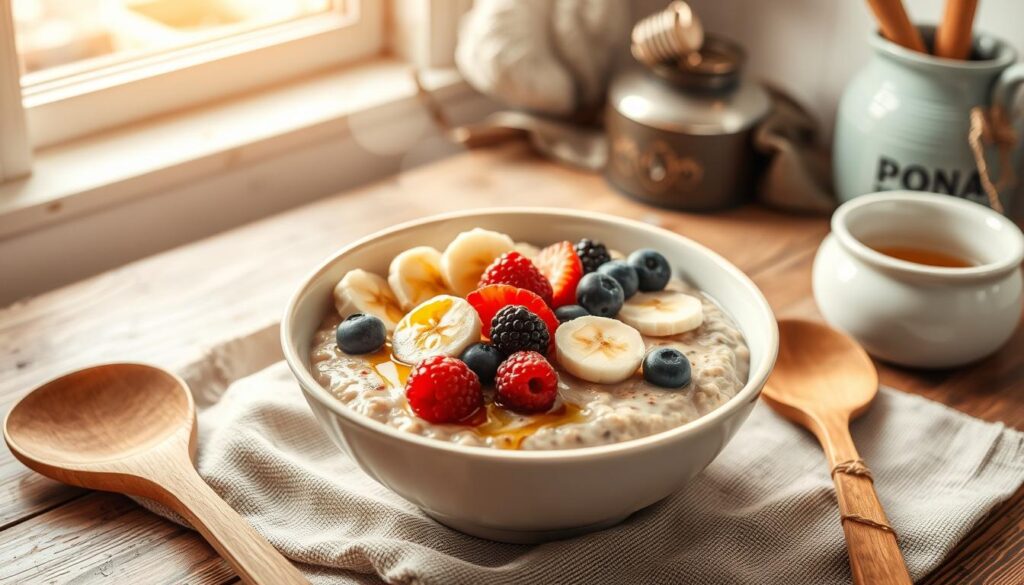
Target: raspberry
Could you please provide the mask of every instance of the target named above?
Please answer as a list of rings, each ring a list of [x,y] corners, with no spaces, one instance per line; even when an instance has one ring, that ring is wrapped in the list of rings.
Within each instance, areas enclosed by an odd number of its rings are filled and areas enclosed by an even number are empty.
[[[610,255],[605,246],[599,242],[584,238],[575,244],[574,248],[577,255],[581,261],[585,273],[594,272],[602,264],[611,260]]]
[[[417,416],[432,423],[454,423],[463,421],[475,413],[483,404],[483,395],[478,377],[467,365],[458,359],[442,355],[425,358],[414,368],[408,379],[406,386],[406,395],[409,405]]]
[[[500,366],[496,374],[497,402],[502,406],[511,410],[527,413],[545,412],[552,407],[557,396],[558,377],[550,363],[539,353],[532,351],[522,351],[513,354]]]
[[[552,301],[552,286],[548,280],[528,258],[515,251],[511,251],[504,254],[495,260],[484,272],[477,288],[492,284],[506,284],[534,292],[543,299],[545,303],[550,305]]]
[[[505,355],[510,355],[518,351],[529,350],[542,353],[547,353],[550,341],[550,336],[548,328],[544,321],[538,316],[530,312],[526,307],[519,305],[509,305],[498,311],[491,323],[490,332],[492,344]]]

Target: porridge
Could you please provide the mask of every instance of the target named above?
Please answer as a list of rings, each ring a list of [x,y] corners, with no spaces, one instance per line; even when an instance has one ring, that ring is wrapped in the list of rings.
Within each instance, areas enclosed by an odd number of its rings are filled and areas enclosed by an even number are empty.
[[[733,397],[746,384],[750,354],[735,324],[707,295],[673,277],[667,261],[654,250],[636,251],[625,260],[596,241],[561,242],[540,250],[527,244],[516,244],[506,235],[480,229],[460,234],[444,252],[427,247],[408,249],[393,260],[387,278],[360,270],[349,271],[335,289],[336,310],[326,317],[312,342],[311,369],[318,382],[351,410],[406,432],[463,445],[494,448],[533,450],[565,449],[616,443],[663,432],[706,415]]]

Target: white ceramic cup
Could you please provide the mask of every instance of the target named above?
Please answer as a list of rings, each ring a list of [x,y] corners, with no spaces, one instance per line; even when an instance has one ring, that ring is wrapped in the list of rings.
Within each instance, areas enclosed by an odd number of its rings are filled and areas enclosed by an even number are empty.
[[[1024,255],[1024,237],[1016,225],[988,207],[949,196],[902,191],[893,191],[858,197],[840,206],[831,219],[832,232],[819,247],[813,269],[813,291],[819,310],[830,324],[852,335],[875,357],[901,365],[932,368],[956,366],[976,361],[996,351],[1009,339],[1020,321],[1022,305],[1022,279],[1020,265]],[[976,264],[966,268],[947,268],[914,263],[885,255],[868,246],[900,246],[944,252]]]
[[[288,305],[281,327],[283,352],[316,417],[332,440],[370,475],[441,522],[471,535],[509,542],[530,542],[564,537],[610,525],[674,492],[706,467],[726,445],[750,413],[773,366],[778,346],[778,330],[772,311],[759,290],[743,273],[712,251],[680,235],[642,223],[606,215],[567,210],[537,209],[504,209],[449,214],[398,226],[355,242],[338,252],[301,283]],[[349,269],[360,268],[384,274],[392,257],[412,246],[427,245],[442,249],[459,233],[476,227],[506,232],[516,240],[542,245],[587,237],[602,241],[611,248],[626,251],[650,247],[661,251],[670,261],[676,273],[713,297],[736,322],[750,348],[750,372],[747,383],[731,400],[699,419],[658,434],[611,445],[552,451],[510,451],[459,445],[402,431],[357,413],[337,400],[315,380],[309,368],[312,337],[332,307],[332,288]]]

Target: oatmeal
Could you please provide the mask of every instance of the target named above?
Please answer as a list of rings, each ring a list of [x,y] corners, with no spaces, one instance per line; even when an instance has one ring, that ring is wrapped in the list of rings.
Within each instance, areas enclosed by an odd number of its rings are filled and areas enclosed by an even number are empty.
[[[368,355],[347,355],[338,348],[335,334],[342,317],[334,313],[326,318],[315,336],[311,355],[312,369],[317,381],[342,403],[355,412],[409,433],[465,445],[495,448],[534,450],[565,449],[610,444],[647,436],[679,426],[706,415],[733,397],[746,383],[749,366],[749,350],[734,323],[711,299],[692,287],[674,280],[665,290],[674,290],[698,299],[703,318],[699,326],[683,333],[663,336],[642,335],[644,350],[665,347],[677,349],[690,361],[690,382],[685,388],[663,388],[649,382],[637,370],[618,383],[599,383],[583,380],[554,365],[558,377],[556,402],[543,413],[521,414],[496,405],[494,388],[483,387],[484,405],[471,419],[457,424],[439,424],[426,421],[415,414],[407,401],[405,387],[411,368],[394,358],[390,345]]]

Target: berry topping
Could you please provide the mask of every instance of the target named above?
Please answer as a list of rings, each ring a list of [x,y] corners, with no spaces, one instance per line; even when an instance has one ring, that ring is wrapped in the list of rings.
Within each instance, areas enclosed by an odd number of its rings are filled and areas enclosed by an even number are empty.
[[[674,348],[662,347],[653,349],[646,354],[643,363],[643,375],[646,381],[657,386],[668,388],[680,388],[688,385],[691,380],[691,364],[684,354]]]
[[[503,308],[494,316],[491,325],[491,338],[493,345],[505,355],[510,355],[519,351],[535,351],[543,354],[548,352],[551,337],[548,326],[542,319],[521,305],[511,305]]]
[[[599,266],[611,260],[610,254],[604,244],[585,238],[575,244],[575,252],[581,261],[585,273],[590,273],[596,271]]]
[[[525,413],[545,412],[553,406],[557,396],[558,377],[551,365],[541,354],[531,351],[523,351],[512,354],[499,368],[496,377],[497,397],[496,401],[505,408]]]
[[[481,277],[478,287],[494,284],[506,284],[534,292],[548,304],[552,303],[552,287],[550,282],[538,269],[531,260],[516,251],[510,251],[497,258],[486,269]]]
[[[504,359],[504,355],[496,348],[493,345],[485,343],[475,343],[469,347],[461,354],[460,359],[475,373],[483,385],[489,385],[493,384],[495,375],[498,368]]]
[[[540,251],[534,260],[535,264],[543,275],[547,277],[553,288],[552,307],[557,307],[576,303],[576,287],[583,274],[583,266],[573,247],[572,242],[564,241],[547,247]]]
[[[574,305],[567,305],[560,307],[555,310],[555,314],[561,324],[580,317],[589,315],[586,309],[578,305],[572,304]]]
[[[577,303],[592,315],[611,318],[615,316],[623,306],[624,300],[623,290],[617,280],[605,274],[597,272],[585,275],[581,280],[577,289]]]
[[[533,292],[508,285],[488,285],[475,290],[465,298],[477,311],[482,323],[482,335],[491,337],[491,323],[495,315],[503,308],[509,305],[520,305],[525,307],[531,312],[541,318],[548,327],[549,334],[553,334],[558,325],[558,321],[554,314],[545,302]]]
[[[638,278],[639,290],[646,292],[659,291],[665,288],[671,276],[671,267],[663,255],[652,249],[641,249],[630,254],[627,261],[636,271]]]
[[[353,314],[339,324],[336,331],[336,341],[339,348],[347,354],[364,354],[373,352],[381,348],[386,340],[386,328],[382,320],[372,315],[358,314]]]
[[[483,395],[478,377],[465,363],[455,358],[439,355],[426,358],[413,369],[406,384],[406,397],[411,408],[417,416],[432,423],[454,423],[463,421],[475,413],[483,404]]]
[[[622,287],[625,299],[628,299],[638,292],[639,284],[639,280],[636,270],[624,260],[614,260],[601,265],[598,269],[597,272],[610,276],[616,280]]]

